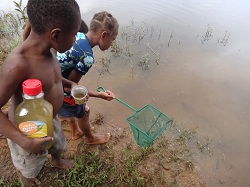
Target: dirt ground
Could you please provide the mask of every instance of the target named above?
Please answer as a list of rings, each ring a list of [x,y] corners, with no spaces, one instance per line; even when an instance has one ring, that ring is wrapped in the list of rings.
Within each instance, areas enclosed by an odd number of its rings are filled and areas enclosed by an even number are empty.
[[[140,164],[138,169],[143,177],[152,184],[153,181],[154,186],[169,186],[202,187],[206,186],[205,183],[199,174],[199,170],[192,159],[192,151],[189,150],[188,147],[181,142],[176,140],[176,138],[168,133],[163,134],[155,141],[153,146],[157,146],[157,152],[148,155]],[[107,147],[111,147],[116,156],[115,161],[119,162],[123,149],[129,145],[130,149],[135,152],[141,148],[135,144],[133,136],[129,127],[123,128],[105,123],[100,117],[92,120],[92,123],[95,128],[94,132],[110,132],[112,136],[110,141],[107,143]],[[10,181],[17,178],[17,173],[12,163],[6,139],[0,139],[0,179],[2,179]],[[63,128],[67,143],[68,151],[62,156],[65,158],[73,158],[75,154],[81,155],[86,153],[86,150],[90,150],[95,151],[99,146],[85,146],[82,138],[74,141],[71,140],[71,133],[67,124],[63,124]],[[55,168],[46,165],[46,173],[51,173],[55,172]],[[108,157],[109,155],[104,155]]]

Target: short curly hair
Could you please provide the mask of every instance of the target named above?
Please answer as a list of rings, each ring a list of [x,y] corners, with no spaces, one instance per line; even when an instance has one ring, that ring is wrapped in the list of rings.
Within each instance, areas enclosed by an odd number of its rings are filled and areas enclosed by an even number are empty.
[[[55,28],[57,27],[65,31],[70,29],[79,27],[80,19],[81,21],[80,9],[76,1],[74,0],[28,0],[27,8],[27,12],[30,23],[32,28],[36,33],[41,34],[45,33],[48,29]]]
[[[93,17],[90,24],[90,30],[94,32],[97,32],[101,30],[106,30],[107,32],[110,36],[117,35],[118,33],[118,29],[119,25],[116,19],[110,13],[106,11],[101,11],[103,12],[96,13]]]

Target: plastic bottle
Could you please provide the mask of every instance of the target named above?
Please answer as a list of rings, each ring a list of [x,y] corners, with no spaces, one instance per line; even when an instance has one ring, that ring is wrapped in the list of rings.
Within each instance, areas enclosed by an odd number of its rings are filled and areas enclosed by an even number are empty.
[[[53,106],[49,102],[44,99],[44,93],[42,90],[42,84],[39,80],[35,79],[29,79],[24,81],[22,85],[23,91],[23,100],[16,109],[15,116],[15,121],[19,130],[25,135],[30,138],[42,138],[48,136],[53,137]],[[46,150],[50,148],[53,142],[48,142],[45,148]]]

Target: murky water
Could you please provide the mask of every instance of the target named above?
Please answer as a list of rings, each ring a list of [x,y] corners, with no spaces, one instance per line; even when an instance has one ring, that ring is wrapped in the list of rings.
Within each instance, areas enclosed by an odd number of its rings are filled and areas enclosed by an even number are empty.
[[[176,1],[164,0],[155,1],[145,0],[133,1],[129,0],[125,1],[118,0],[114,1],[87,0],[78,2],[81,8],[83,18],[88,23],[95,12],[106,10],[112,13],[118,20],[120,24],[120,33],[117,39],[117,47],[113,49],[117,53],[105,52],[107,59],[103,59],[103,54],[98,48],[94,49],[96,60],[96,66],[80,81],[90,89],[95,89],[100,85],[113,91],[117,97],[138,109],[147,104],[153,105],[165,114],[190,127],[198,127],[199,134],[212,140],[211,146],[214,151],[214,155],[210,156],[206,154],[198,158],[200,170],[208,186],[250,186],[249,174],[250,170],[249,158],[250,154],[250,117],[249,113],[250,109],[250,69],[249,56],[250,10],[250,1],[210,1],[180,0]],[[93,116],[96,111],[101,111],[108,123],[112,123],[124,127],[128,126],[125,119],[132,115],[133,111],[114,100],[109,102],[98,99],[89,100]],[[0,9],[6,8],[10,4],[1,4]]]

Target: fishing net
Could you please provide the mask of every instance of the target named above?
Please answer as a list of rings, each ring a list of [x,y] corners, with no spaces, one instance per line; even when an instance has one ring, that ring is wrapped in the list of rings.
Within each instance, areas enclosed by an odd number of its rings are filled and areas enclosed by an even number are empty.
[[[148,147],[168,126],[172,124],[172,120],[167,116],[151,105],[149,104],[134,113],[133,115],[128,118],[127,119],[128,124],[129,123],[135,139],[138,145],[144,147]]]

